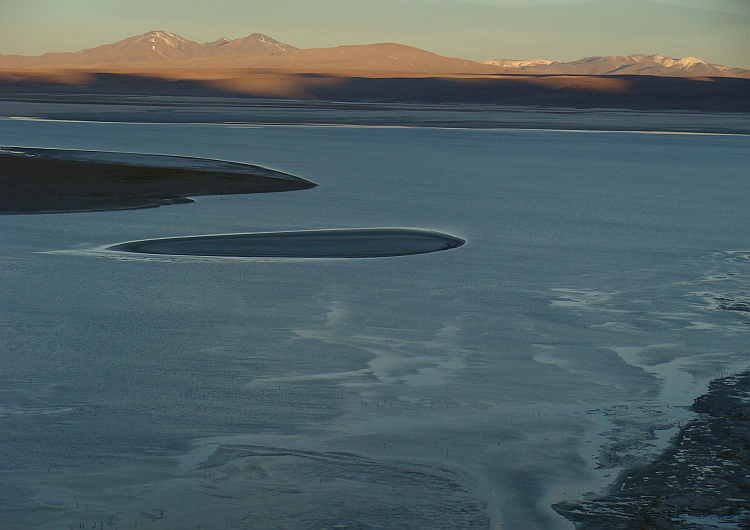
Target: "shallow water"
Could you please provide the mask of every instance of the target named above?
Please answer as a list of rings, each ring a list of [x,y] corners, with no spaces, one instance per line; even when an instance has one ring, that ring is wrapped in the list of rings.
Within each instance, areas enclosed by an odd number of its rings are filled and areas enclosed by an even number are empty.
[[[548,131],[141,124],[2,120],[0,144],[193,156],[257,164],[317,182],[319,187],[301,192],[196,198],[197,203],[146,210],[0,217],[0,492],[0,513],[10,528],[61,528],[102,522],[105,528],[287,527],[478,528],[568,528],[549,505],[604,487],[622,468],[655,454],[689,415],[684,409],[713,377],[748,366],[748,312],[721,309],[722,300],[750,301],[750,180],[750,137]],[[448,252],[361,260],[246,259],[152,256],[101,251],[116,243],[156,238],[275,231],[366,228],[383,226],[435,230],[466,239],[466,245]]]

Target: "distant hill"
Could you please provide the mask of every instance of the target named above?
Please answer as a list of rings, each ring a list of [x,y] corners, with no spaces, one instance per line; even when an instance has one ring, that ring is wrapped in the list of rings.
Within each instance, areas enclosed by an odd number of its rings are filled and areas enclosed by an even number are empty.
[[[643,55],[604,57],[591,57],[568,63],[543,60],[492,60],[481,63],[462,59],[446,57],[413,47],[392,43],[344,46],[331,48],[299,49],[258,33],[239,39],[220,39],[213,42],[201,44],[164,31],[153,31],[142,35],[131,37],[115,43],[71,53],[49,53],[39,56],[0,55],[0,68],[9,69],[44,68],[77,68],[94,69],[117,68],[162,69],[173,68],[265,68],[316,72],[333,70],[402,72],[444,74],[592,75],[625,75],[750,77],[750,71],[710,64],[695,58],[671,59],[656,55]]]
[[[0,68],[99,68],[107,66],[149,68],[262,68],[312,70],[369,70],[446,73],[491,73],[497,71],[496,67],[468,60],[449,58],[400,44],[380,44],[309,49],[298,49],[257,33],[241,39],[220,39],[210,43],[200,44],[163,31],[154,31],[110,44],[73,53],[50,53],[39,56],[0,55]]]
[[[707,63],[694,57],[687,57],[679,59],[666,58],[660,55],[647,55],[638,54],[629,56],[590,57],[571,62],[556,62],[544,60],[490,60],[483,63],[488,65],[497,66],[506,74],[545,75],[646,75],[669,76],[709,77],[739,77],[750,78],[750,70],[729,67]]]
[[[142,35],[131,37],[115,43],[71,53],[49,53],[39,56],[0,55],[0,67],[8,68],[49,67],[82,67],[112,64],[135,63],[152,63],[156,66],[162,67],[169,63],[176,63],[203,58],[208,59],[240,56],[248,54],[265,54],[289,51],[297,49],[260,34],[255,33],[245,38],[232,40],[222,39],[209,43],[201,44],[183,38],[175,34],[162,31],[153,31]]]

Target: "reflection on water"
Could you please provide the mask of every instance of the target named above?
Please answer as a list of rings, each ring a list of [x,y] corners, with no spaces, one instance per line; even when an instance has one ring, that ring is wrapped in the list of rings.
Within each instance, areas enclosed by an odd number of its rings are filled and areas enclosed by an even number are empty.
[[[241,129],[218,125],[167,125],[3,121],[4,143],[60,148],[163,153],[247,162],[298,175],[320,185],[302,193],[201,197],[193,204],[147,210],[2,217],[0,235],[0,393],[3,472],[0,477],[0,511],[9,528],[54,528],[103,523],[104,527],[175,528],[356,526],[414,528],[445,520],[445,527],[569,528],[550,505],[607,486],[622,468],[655,455],[688,414],[681,406],[704,391],[710,378],[747,367],[748,314],[739,306],[750,298],[750,263],[747,259],[750,141],[747,137],[554,132],[280,127]],[[219,234],[359,228],[365,226],[405,226],[454,234],[468,242],[457,251],[368,260],[229,259],[141,255],[104,250],[120,242]]]

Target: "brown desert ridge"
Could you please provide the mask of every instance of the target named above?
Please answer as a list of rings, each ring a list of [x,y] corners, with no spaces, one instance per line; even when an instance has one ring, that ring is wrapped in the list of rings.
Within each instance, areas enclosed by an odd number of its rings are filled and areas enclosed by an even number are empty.
[[[683,110],[736,112],[750,112],[750,71],[707,63],[692,57],[672,59],[656,55],[593,57],[567,63],[542,60],[490,60],[481,62],[445,57],[413,47],[391,43],[307,49],[299,49],[258,33],[237,40],[221,39],[203,45],[164,31],[154,31],[106,45],[71,53],[49,53],[39,56],[0,55],[0,99],[74,95],[78,97],[104,95],[177,96],[209,96],[365,102],[452,103],[581,108],[624,108],[648,110]]]

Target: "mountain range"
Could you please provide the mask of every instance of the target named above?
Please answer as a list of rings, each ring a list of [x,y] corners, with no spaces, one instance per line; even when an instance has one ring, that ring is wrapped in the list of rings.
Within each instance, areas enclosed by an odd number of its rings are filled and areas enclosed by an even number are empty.
[[[0,69],[62,68],[104,69],[134,67],[149,69],[190,68],[254,68],[310,71],[310,72],[334,70],[456,74],[553,75],[642,75],[696,77],[737,77],[750,78],[750,71],[707,63],[694,57],[672,59],[656,55],[640,55],[586,58],[571,62],[560,62],[544,60],[510,60],[502,59],[480,62],[446,57],[413,47],[393,43],[344,46],[329,48],[299,49],[258,33],[232,40],[224,38],[211,42],[201,44],[164,31],[153,31],[142,35],[131,37],[115,43],[71,53],[49,53],[39,56],[0,55]]]
[[[687,57],[679,59],[666,58],[660,55],[649,55],[638,54],[629,56],[590,57],[571,62],[557,62],[542,60],[519,61],[515,60],[494,60],[484,61],[483,64],[493,65],[502,69],[504,73],[517,73],[547,75],[561,74],[570,75],[648,75],[671,76],[722,77],[750,77],[750,71],[742,69],[707,63],[695,57]]]

